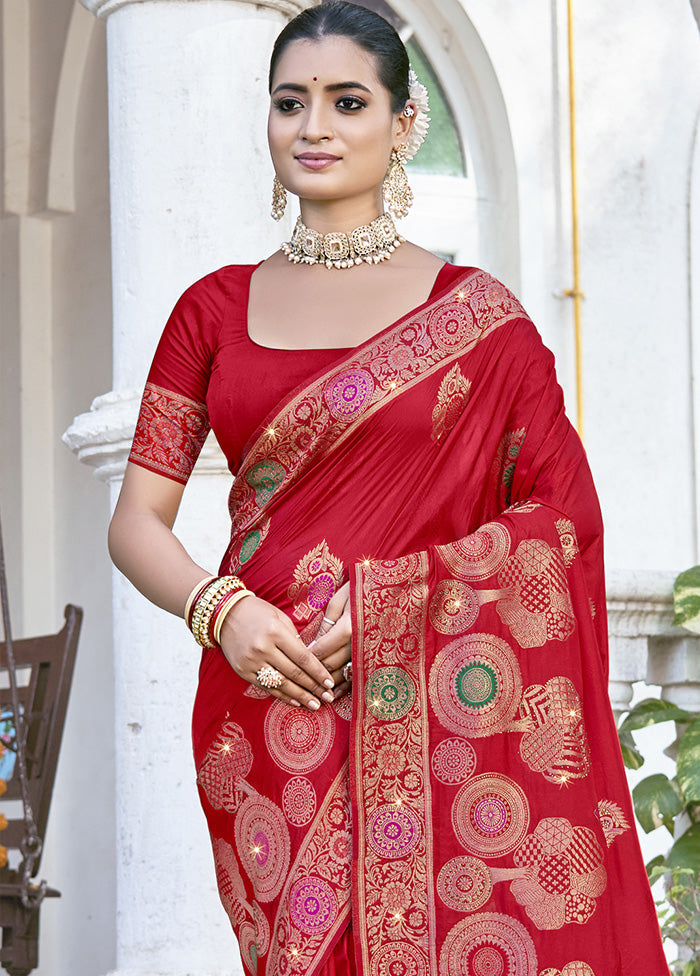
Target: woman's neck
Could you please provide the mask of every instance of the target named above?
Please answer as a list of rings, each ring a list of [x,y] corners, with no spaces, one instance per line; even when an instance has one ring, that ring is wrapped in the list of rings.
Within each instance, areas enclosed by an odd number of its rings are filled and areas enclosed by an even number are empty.
[[[350,233],[358,227],[370,223],[384,211],[382,199],[369,200],[362,200],[320,201],[300,200],[301,218],[306,226],[322,234],[343,232]]]

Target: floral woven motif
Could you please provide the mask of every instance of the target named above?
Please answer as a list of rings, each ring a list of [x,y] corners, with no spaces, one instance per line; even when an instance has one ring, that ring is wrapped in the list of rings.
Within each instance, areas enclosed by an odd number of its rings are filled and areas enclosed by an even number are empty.
[[[191,473],[209,431],[208,411],[205,404],[195,402],[183,396],[148,382],[144,391],[129,460],[184,483]]]

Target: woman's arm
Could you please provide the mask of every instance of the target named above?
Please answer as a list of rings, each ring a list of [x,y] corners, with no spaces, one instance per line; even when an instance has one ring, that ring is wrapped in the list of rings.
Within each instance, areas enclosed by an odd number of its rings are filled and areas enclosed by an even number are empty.
[[[109,528],[109,552],[116,566],[150,601],[176,615],[183,616],[186,599],[193,588],[210,574],[192,559],[172,531],[184,488],[182,484],[128,462],[119,499]],[[334,684],[328,670],[303,644],[291,619],[272,605],[255,597],[248,597],[234,606],[225,619],[221,637],[223,652],[236,673],[249,682],[257,685],[256,672],[267,663],[278,669],[287,679],[280,689],[269,692],[276,697],[314,709],[320,707],[319,697],[328,702],[333,696],[326,690]]]

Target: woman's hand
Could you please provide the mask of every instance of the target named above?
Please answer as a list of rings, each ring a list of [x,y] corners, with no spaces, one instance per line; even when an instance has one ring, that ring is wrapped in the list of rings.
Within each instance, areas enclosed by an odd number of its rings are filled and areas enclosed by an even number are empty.
[[[311,710],[317,710],[322,702],[332,702],[334,681],[329,669],[303,642],[290,618],[270,603],[251,595],[239,601],[226,616],[221,631],[221,647],[230,665],[238,675],[256,687],[261,688],[256,673],[266,665],[276,668],[285,679],[279,688],[266,688],[270,695],[295,706],[304,706]]]
[[[332,675],[335,685],[335,699],[349,691],[350,683],[343,678],[343,669],[347,663],[351,662],[352,638],[352,623],[350,599],[350,585],[348,581],[333,595],[324,612],[324,619],[319,630],[316,641],[310,646],[314,654],[325,666]]]

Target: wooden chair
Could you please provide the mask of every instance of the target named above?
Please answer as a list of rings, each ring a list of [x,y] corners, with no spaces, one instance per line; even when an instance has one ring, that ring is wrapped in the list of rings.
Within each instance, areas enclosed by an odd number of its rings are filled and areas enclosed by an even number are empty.
[[[13,641],[20,706],[27,728],[26,757],[28,792],[39,839],[43,845],[71,684],[82,616],[81,608],[69,605],[64,610],[65,624],[58,634]],[[10,800],[17,801],[11,806],[20,811],[13,816],[7,814],[7,826],[0,831],[0,844],[9,850],[9,865],[0,868],[0,926],[2,930],[2,945],[0,949],[0,965],[12,976],[27,976],[38,964],[39,909],[43,896],[56,897],[61,893],[42,885],[27,885],[23,878],[23,859],[26,852],[26,824],[21,809],[22,794],[18,770],[16,766],[0,802],[0,813]],[[12,709],[5,643],[0,643],[0,716],[11,715]],[[40,849],[31,869],[32,878],[39,871]],[[6,735],[5,748],[14,748]]]

